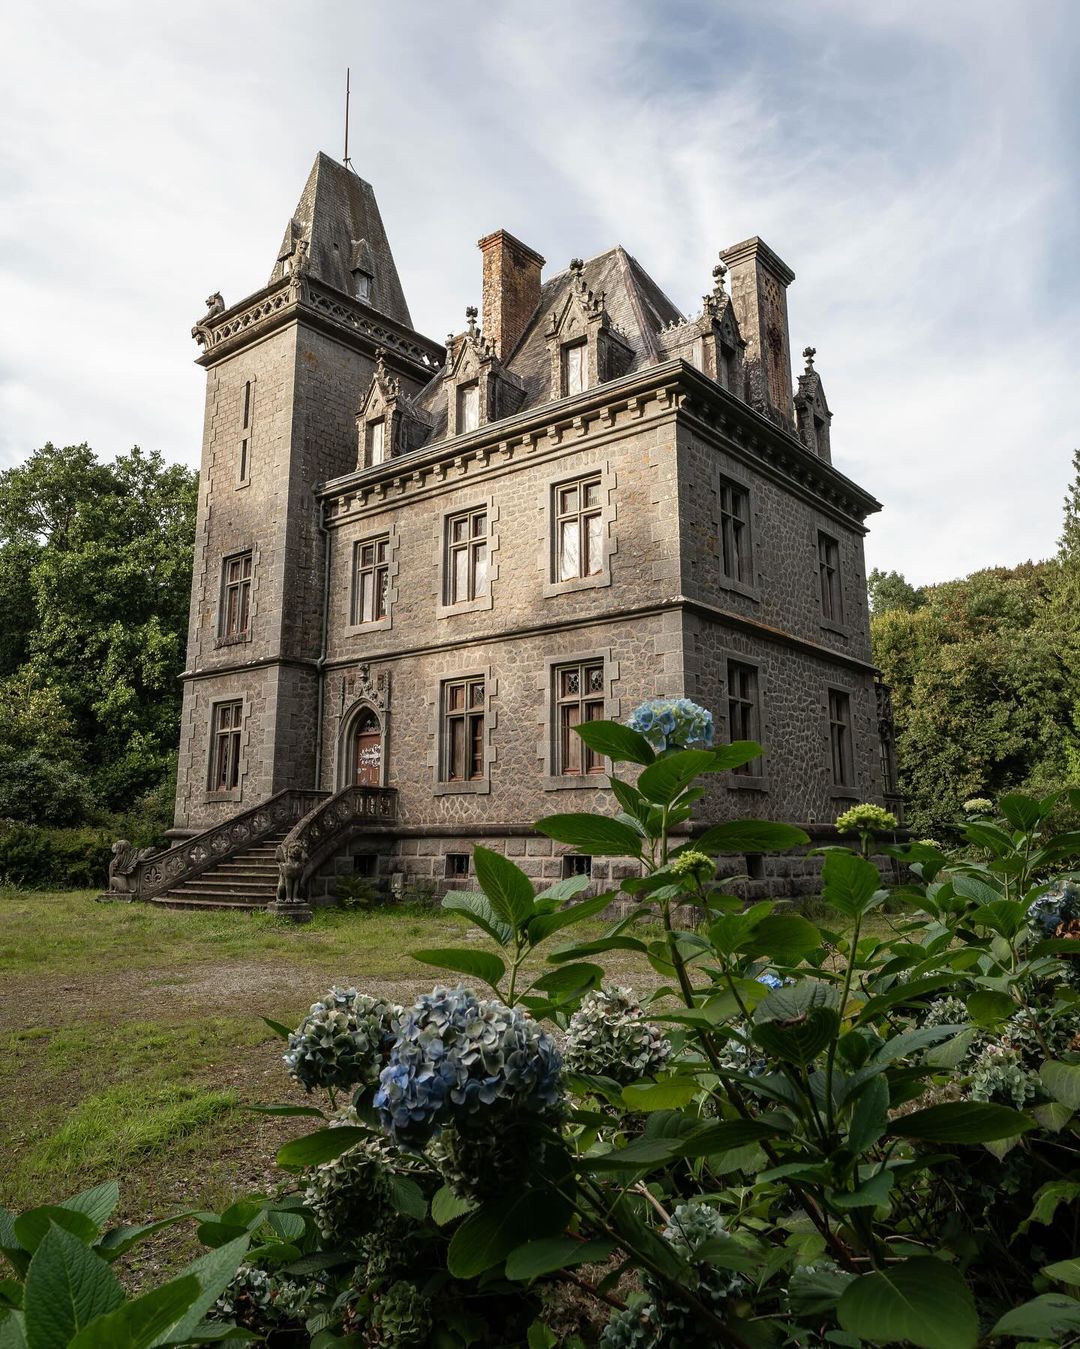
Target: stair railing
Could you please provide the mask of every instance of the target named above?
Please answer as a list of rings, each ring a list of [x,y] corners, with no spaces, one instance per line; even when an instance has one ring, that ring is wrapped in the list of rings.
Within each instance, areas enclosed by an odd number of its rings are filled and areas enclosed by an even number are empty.
[[[279,896],[279,907],[291,904],[305,905],[308,883],[317,870],[354,832],[371,827],[386,827],[397,819],[397,792],[395,788],[350,784],[314,805],[293,827],[279,846],[279,856],[284,876],[289,874],[289,882],[282,880],[287,892]]]

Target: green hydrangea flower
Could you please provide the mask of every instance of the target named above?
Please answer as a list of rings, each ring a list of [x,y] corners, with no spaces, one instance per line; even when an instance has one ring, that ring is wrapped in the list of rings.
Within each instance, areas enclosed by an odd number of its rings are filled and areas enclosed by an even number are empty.
[[[967,814],[990,814],[993,810],[993,802],[987,798],[977,797],[966,800],[962,805],[962,810]]]
[[[397,1023],[404,1009],[384,999],[360,994],[355,990],[334,987],[319,1001],[313,1004],[308,1015],[289,1037],[289,1047],[284,1059],[290,1075],[309,1091],[317,1087],[347,1089],[377,1080],[380,1071],[389,1056]]]
[[[570,1020],[564,1051],[564,1065],[569,1071],[609,1077],[621,1083],[631,1083],[644,1076],[653,1076],[664,1066],[672,1052],[671,1044],[662,1031],[645,1019],[644,1010],[630,989],[613,986],[588,993]]]
[[[872,803],[862,803],[851,808],[838,816],[835,823],[838,831],[843,833],[873,830],[894,830],[897,826],[897,820],[894,814]]]
[[[393,1283],[377,1300],[371,1314],[370,1325],[376,1336],[371,1342],[392,1349],[401,1349],[426,1343],[432,1328],[431,1304],[413,1283],[403,1280]]]
[[[714,860],[705,853],[692,849],[684,849],[670,862],[670,871],[678,878],[690,877],[702,883],[714,878],[716,868]]]

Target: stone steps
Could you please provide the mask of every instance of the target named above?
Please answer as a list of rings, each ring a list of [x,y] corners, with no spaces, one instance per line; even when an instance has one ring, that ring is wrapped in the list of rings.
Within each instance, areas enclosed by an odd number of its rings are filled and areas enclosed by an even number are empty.
[[[245,911],[262,910],[276,898],[278,871],[275,854],[277,846],[285,838],[285,831],[261,839],[258,843],[216,863],[199,874],[152,898],[151,903],[163,907],[178,909],[222,909]]]

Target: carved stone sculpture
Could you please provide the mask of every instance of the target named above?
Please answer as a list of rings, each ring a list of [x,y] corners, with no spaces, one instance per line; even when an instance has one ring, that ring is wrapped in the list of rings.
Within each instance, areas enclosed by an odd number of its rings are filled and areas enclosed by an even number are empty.
[[[206,346],[210,343],[211,333],[210,326],[213,320],[225,311],[226,307],[220,292],[213,292],[206,300],[207,311],[203,318],[191,329],[191,337],[201,346]]]
[[[113,844],[108,869],[108,896],[136,896],[136,884],[134,873],[138,864],[157,853],[159,849],[152,847],[137,849],[126,839],[118,839]]]
[[[276,856],[279,872],[276,900],[278,905],[289,905],[303,903],[303,899],[300,893],[300,882],[307,859],[307,851],[301,843],[296,841],[279,845],[276,850]]]

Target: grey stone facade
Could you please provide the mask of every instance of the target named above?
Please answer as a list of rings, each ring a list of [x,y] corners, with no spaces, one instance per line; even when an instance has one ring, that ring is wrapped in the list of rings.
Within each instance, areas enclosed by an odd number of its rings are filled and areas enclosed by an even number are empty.
[[[540,256],[501,231],[485,237],[483,312],[498,328],[490,341],[470,322],[443,346],[414,333],[371,187],[326,156],[318,157],[265,289],[197,324],[207,399],[175,833],[200,831],[286,787],[336,791],[356,780],[357,726],[378,726],[377,783],[397,790],[397,821],[376,837],[346,840],[313,882],[324,892],[344,870],[446,885],[468,883],[461,859],[479,841],[514,856],[538,882],[564,874],[563,850],[529,834],[531,820],[555,811],[612,807],[603,777],[560,772],[556,684],[562,665],[588,666],[605,716],[622,719],[645,698],[685,695],[713,709],[720,739],[728,735],[729,661],[753,672],[756,724],[766,753],[754,772],[711,784],[701,822],[748,814],[826,827],[847,802],[887,797],[865,595],[864,520],[879,505],[832,466],[825,396],[811,357],[793,398],[785,290],[793,273],[758,239],[728,249],[733,295],[727,296],[722,263],[699,316],[686,318],[621,247],[542,281]],[[480,519],[488,585],[454,594],[449,537],[454,518]],[[595,522],[576,525],[591,562],[572,577],[558,544],[564,485],[587,480]],[[484,721],[470,723],[467,773],[452,774],[446,682],[468,679]],[[223,579],[228,558],[251,553],[246,628],[227,632]],[[241,703],[241,734],[223,786],[214,747],[216,705]],[[357,567],[366,544],[378,544],[385,569],[383,610],[364,613]],[[830,727],[830,689],[851,718],[847,766],[837,784]],[[814,868],[798,858],[769,859],[769,879],[791,892]],[[736,566],[724,548],[722,512],[734,493],[743,514]],[[594,881],[615,880],[628,863],[596,858]],[[836,573],[826,614],[821,557]]]

